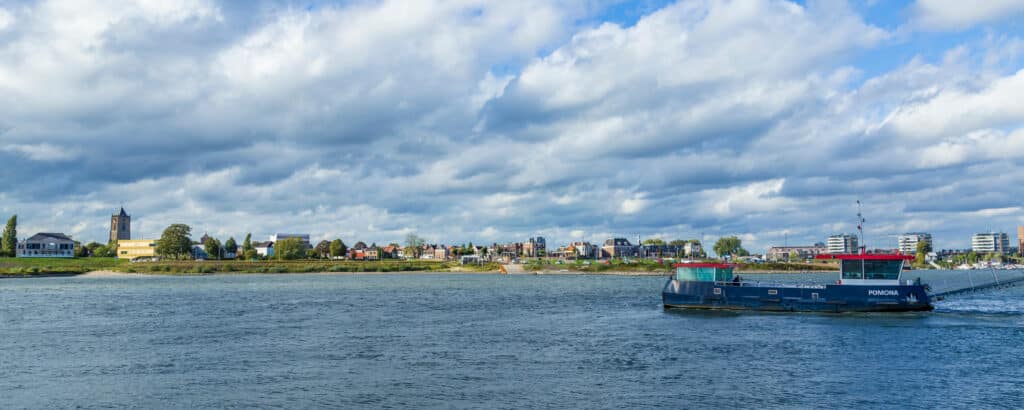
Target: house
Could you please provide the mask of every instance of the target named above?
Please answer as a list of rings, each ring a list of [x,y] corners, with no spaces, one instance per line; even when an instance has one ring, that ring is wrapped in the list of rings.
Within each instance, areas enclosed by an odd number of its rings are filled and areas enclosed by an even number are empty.
[[[603,254],[602,256],[607,256],[611,258],[615,258],[632,257],[637,256],[638,247],[632,244],[625,238],[608,238],[605,242],[602,248]]]
[[[265,257],[274,257],[274,247],[273,249],[274,242],[270,241],[264,242],[257,242],[252,245],[257,254],[257,255]]]
[[[200,244],[192,244],[192,258],[198,260],[202,260],[209,259],[209,254],[204,250],[204,245]]]
[[[364,258],[367,260],[380,260],[380,248],[373,246],[369,246],[364,251]]]
[[[703,251],[701,243],[696,241],[689,241],[683,245],[683,252],[686,257],[695,257],[703,255],[704,251]]]
[[[38,233],[16,244],[16,256],[20,258],[41,258],[39,257],[73,258],[75,246],[74,240],[62,233]]]
[[[425,244],[421,246],[419,259],[434,259],[436,246]]]
[[[368,247],[365,242],[359,241],[348,250],[348,255],[349,259],[354,260],[365,260],[367,257],[366,251]]]
[[[401,258],[401,248],[396,245],[388,245],[381,250],[381,258],[394,259]]]
[[[451,252],[450,248],[443,245],[438,245],[434,250],[434,259],[439,260],[446,260],[450,257]]]

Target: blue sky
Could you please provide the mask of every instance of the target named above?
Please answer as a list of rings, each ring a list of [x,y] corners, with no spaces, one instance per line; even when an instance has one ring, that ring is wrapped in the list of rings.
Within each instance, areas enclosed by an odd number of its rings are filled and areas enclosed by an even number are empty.
[[[939,248],[968,246],[971,233],[990,230],[1012,231],[1024,222],[1021,205],[1024,149],[1024,110],[1017,100],[1024,90],[1024,1],[993,0],[976,4],[950,0],[860,1],[645,1],[598,0],[497,2],[489,1],[256,1],[175,0],[158,2],[47,1],[0,3],[0,148],[1,178],[0,214],[19,214],[22,235],[56,230],[86,241],[104,239],[110,214],[123,202],[136,221],[136,237],[154,237],[168,223],[189,223],[199,235],[264,237],[274,232],[309,232],[314,238],[387,243],[414,232],[432,241],[490,243],[544,236],[554,243],[613,236],[714,239],[738,234],[753,251],[782,243],[812,243],[854,229],[855,200],[864,202],[869,246],[893,246],[896,233],[931,231]]]

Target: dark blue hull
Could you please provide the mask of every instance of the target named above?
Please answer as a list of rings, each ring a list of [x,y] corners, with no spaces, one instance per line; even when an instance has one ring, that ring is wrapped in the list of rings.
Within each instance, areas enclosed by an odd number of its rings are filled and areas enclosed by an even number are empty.
[[[663,305],[667,308],[742,310],[799,312],[888,312],[931,311],[933,307],[923,285],[826,285],[818,287],[755,286],[751,284],[736,285],[731,283],[696,281],[681,281],[670,279],[663,288]]]

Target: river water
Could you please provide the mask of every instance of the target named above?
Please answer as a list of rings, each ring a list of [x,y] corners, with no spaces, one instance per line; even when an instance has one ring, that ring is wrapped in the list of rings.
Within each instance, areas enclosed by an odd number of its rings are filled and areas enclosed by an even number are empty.
[[[660,305],[661,277],[445,275],[231,275],[198,277],[52,278],[0,280],[0,408],[111,407],[174,408],[192,407],[543,408],[681,408],[784,407],[847,408],[1024,407],[1024,287],[942,301],[932,314],[790,314],[665,312]],[[786,280],[830,280],[824,275],[786,276]],[[754,280],[775,280],[781,276],[750,276]]]

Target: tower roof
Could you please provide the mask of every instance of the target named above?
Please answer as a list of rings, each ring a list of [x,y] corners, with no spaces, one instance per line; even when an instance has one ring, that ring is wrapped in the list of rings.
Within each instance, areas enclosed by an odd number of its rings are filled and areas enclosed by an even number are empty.
[[[128,216],[128,215],[122,206],[118,215],[119,216],[125,217]]]

